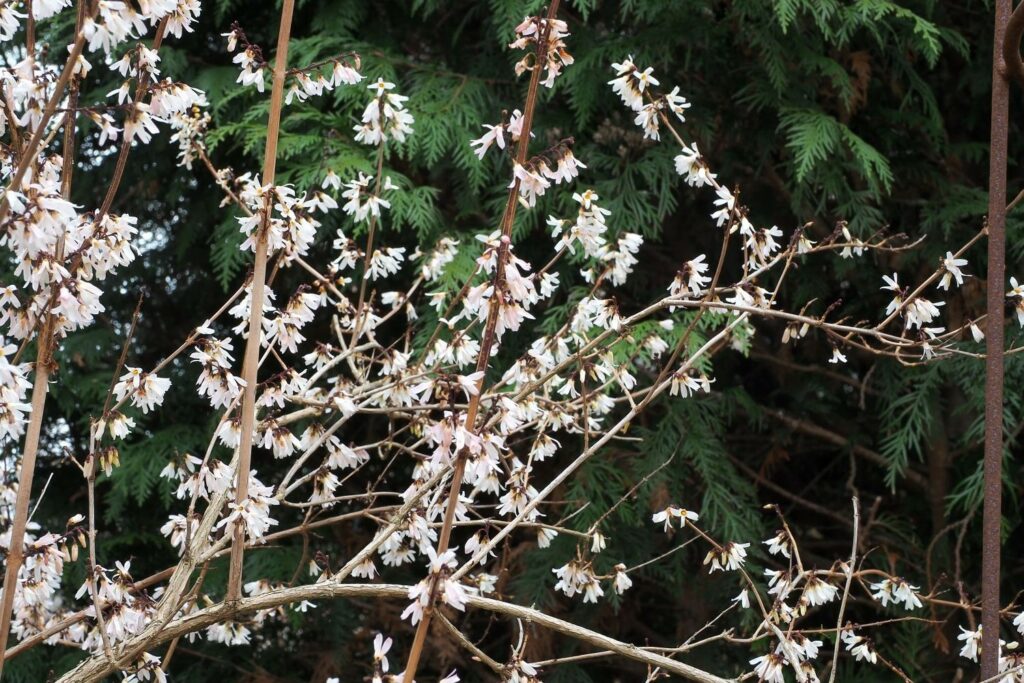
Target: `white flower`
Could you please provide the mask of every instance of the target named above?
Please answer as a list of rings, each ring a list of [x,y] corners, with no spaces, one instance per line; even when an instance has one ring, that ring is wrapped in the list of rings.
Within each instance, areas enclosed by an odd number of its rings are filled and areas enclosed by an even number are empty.
[[[780,554],[788,559],[791,557],[789,535],[783,530],[778,530],[773,538],[763,541],[763,544],[768,545],[768,552],[772,555]]]
[[[670,506],[657,512],[652,515],[652,522],[657,523],[663,523],[663,530],[668,531],[672,526],[672,519],[679,519],[679,528],[685,528],[686,521],[699,521],[699,513],[674,506]]]
[[[379,79],[367,87],[376,93],[367,106],[362,116],[362,124],[354,127],[356,132],[355,141],[370,145],[378,145],[390,139],[403,143],[407,136],[412,133],[413,116],[404,107],[404,103],[409,98],[390,92],[395,88],[395,84]]]
[[[634,123],[643,129],[645,139],[660,140],[660,120],[659,116],[660,108],[660,103],[647,103],[639,110],[634,119]]]
[[[839,590],[834,586],[812,574],[807,579],[804,587],[803,596],[807,601],[810,606],[817,606],[825,604],[834,600]]]
[[[558,290],[559,284],[559,277],[557,273],[545,272],[541,278],[539,289],[541,297],[545,299],[548,298]]]
[[[481,160],[491,145],[496,144],[499,149],[505,149],[506,144],[504,135],[505,133],[506,124],[499,124],[495,126],[484,124],[483,127],[487,129],[487,132],[479,138],[471,141],[470,145],[475,147],[474,152]]]
[[[367,221],[373,218],[379,218],[382,208],[390,208],[392,203],[373,193],[370,187],[373,176],[368,176],[360,172],[357,178],[345,184],[346,189],[342,194],[342,198],[348,200],[341,208],[345,213],[353,216],[356,221]],[[386,177],[381,189],[385,191],[397,189],[390,177]]]
[[[255,471],[251,471],[250,497],[240,504],[228,503],[230,513],[217,524],[216,528],[230,527],[237,522],[241,522],[248,536],[251,541],[257,541],[263,537],[270,527],[278,524],[277,520],[271,519],[269,505],[276,505],[278,501],[270,496],[273,490],[263,486],[255,479]]]
[[[152,680],[156,683],[167,683],[167,677],[161,666],[161,659],[148,653],[143,653],[140,659],[135,662],[127,675],[124,679],[122,683],[136,683],[147,682]]]
[[[886,308],[886,315],[890,315],[897,310],[898,310],[902,302],[902,289],[898,282],[898,273],[893,272],[892,277],[882,275],[885,283],[880,289],[895,292],[895,295]]]
[[[614,569],[615,573],[613,580],[613,587],[616,593],[620,595],[622,594],[631,587],[633,582],[628,576],[626,572],[626,566],[620,563],[615,565]]]
[[[666,107],[676,115],[680,122],[685,122],[684,112],[691,107],[691,104],[687,101],[685,97],[679,94],[679,87],[675,86],[670,92],[664,95],[661,101]]]
[[[634,71],[633,75],[636,79],[638,89],[642,92],[650,85],[658,86],[661,83],[653,77],[653,67],[648,67],[642,71]]]
[[[552,570],[559,579],[555,586],[555,590],[563,592],[567,597],[572,597],[578,593],[584,593],[583,602],[596,603],[598,598],[605,595],[598,579],[594,573],[590,563],[577,560],[572,560],[564,566]]]
[[[1016,305],[1015,309],[1019,325],[1024,326],[1024,285],[1019,285],[1015,277],[1010,277],[1011,290],[1006,293],[1006,297],[1016,299]]]
[[[958,636],[958,639],[964,642],[960,652],[960,656],[977,662],[980,650],[982,635],[982,628],[979,624],[977,631],[970,631],[959,626],[961,632]]]
[[[537,531],[537,543],[539,548],[546,548],[550,547],[551,540],[558,536],[558,532],[547,527],[540,527]]]
[[[686,398],[702,392],[706,394],[710,392],[710,385],[715,381],[710,379],[705,375],[692,370],[682,370],[674,373],[670,385],[670,395]]]
[[[508,188],[514,187],[518,184],[518,192],[528,207],[533,207],[536,203],[536,198],[543,195],[548,187],[550,187],[550,182],[535,170],[526,167],[515,162],[514,167],[514,177]]]
[[[207,630],[207,636],[210,641],[222,643],[228,645],[245,645],[249,644],[250,630],[242,624],[235,622],[221,622],[210,626]]]
[[[951,281],[955,279],[957,286],[962,286],[965,276],[960,267],[967,265],[968,260],[955,258],[951,252],[947,251],[946,256],[941,261],[944,272],[938,287],[948,291]]]
[[[609,82],[614,92],[620,96],[625,104],[637,112],[643,105],[643,91],[640,86],[639,80],[636,75],[638,72],[631,55],[619,63],[612,63],[612,68],[616,71],[617,77]],[[648,71],[648,81],[650,68]]]
[[[856,635],[853,631],[848,629],[843,631],[841,635],[841,639],[845,645],[847,650],[853,655],[856,661],[866,661],[877,665],[877,655],[870,640],[865,637]]]
[[[333,65],[331,77],[332,82],[335,87],[342,85],[354,85],[363,80],[364,76],[358,73],[356,69],[341,61],[336,61]]]
[[[373,558],[368,558],[359,563],[352,571],[352,576],[358,578],[364,578],[371,579],[375,578],[377,571],[372,559]]]
[[[718,186],[716,189],[717,198],[713,202],[718,208],[710,217],[716,221],[716,227],[722,227],[725,223],[731,219],[733,211],[735,208],[735,197],[725,186]]]
[[[721,546],[712,549],[707,555],[704,561],[705,565],[711,565],[708,573],[712,573],[717,570],[728,571],[736,570],[740,568],[744,565],[746,556],[746,549],[751,544],[745,543],[727,542]]]
[[[389,637],[385,639],[382,633],[377,633],[374,639],[374,661],[375,665],[379,665],[381,671],[387,673],[389,669],[389,663],[386,656],[392,645],[393,640]]]
[[[785,683],[784,668],[786,662],[784,657],[777,653],[771,653],[751,659],[749,663],[755,666],[754,673],[758,676],[758,680],[767,683]]]
[[[328,170],[321,185],[321,189],[332,189],[336,191],[340,189],[341,185],[341,178],[331,169]]]
[[[945,302],[932,302],[922,297],[917,297],[909,302],[905,308],[906,324],[907,329],[911,329],[915,327],[921,328],[932,322],[940,313],[938,306],[943,306]]]
[[[683,268],[677,272],[676,276],[669,288],[670,294],[675,297],[682,295],[685,289],[693,296],[701,295],[705,286],[711,282],[711,278],[704,274],[710,269],[705,255],[702,254],[684,263]],[[670,310],[675,310],[675,307],[670,307]]]
[[[575,243],[579,243],[587,256],[594,257],[604,255],[606,243],[604,235],[607,229],[606,218],[611,212],[597,205],[598,196],[591,188],[583,192],[573,194],[573,199],[581,204],[576,221],[560,220],[550,216],[547,223],[552,229],[552,237],[561,237],[556,245],[556,249],[566,249],[571,253],[575,254]]]
[[[375,249],[370,261],[368,272],[370,279],[376,280],[386,276],[398,273],[405,258],[405,248],[383,248],[385,249]]]
[[[595,576],[590,576],[584,587],[584,595],[583,602],[596,604],[598,598],[603,596],[604,592],[598,580]]]
[[[458,582],[450,580],[447,576],[452,568],[458,566],[454,550],[450,549],[438,556],[432,546],[427,546],[427,554],[430,561],[430,574],[408,590],[408,597],[412,601],[402,613],[401,619],[409,618],[411,623],[415,625],[422,619],[424,610],[430,603],[436,582],[437,597],[444,603],[461,611],[465,610],[467,595],[464,588]]]
[[[683,144],[681,153],[674,158],[676,172],[685,177],[687,184],[692,187],[700,187],[713,184],[716,177],[710,170],[700,154],[697,143],[689,147]]]
[[[880,601],[884,607],[890,602],[897,604],[903,603],[906,610],[910,610],[923,607],[917,593],[918,587],[911,585],[902,578],[892,577],[870,585],[873,598]]]
[[[26,15],[16,11],[12,8],[10,4],[5,3],[0,8],[0,41],[8,41],[13,37],[20,27],[19,19],[24,19]]]
[[[120,379],[114,388],[114,395],[119,402],[124,400],[130,396],[133,404],[146,413],[163,402],[163,398],[171,383],[169,379],[160,378],[153,374],[144,372],[140,368],[127,367],[127,372]]]
[[[105,420],[101,419],[96,423],[95,434],[95,438],[98,440],[102,438],[105,428],[108,430],[112,438],[119,439],[124,439],[135,426],[134,420],[118,411],[111,411]]]
[[[584,169],[588,167],[573,155],[571,148],[563,145],[559,148],[556,168],[552,171],[546,164],[541,169],[544,175],[556,183],[567,183],[578,176],[580,169]]]
[[[840,253],[840,258],[850,258],[855,255],[859,256],[863,254],[866,248],[863,242],[857,238],[853,238],[845,222],[842,225],[841,231],[847,246],[844,247]]]
[[[775,239],[783,236],[782,232],[776,225],[768,229],[749,229],[743,245],[751,252],[747,263],[752,267],[768,263],[772,255],[782,247]],[[741,232],[750,224],[744,218],[741,224]]]

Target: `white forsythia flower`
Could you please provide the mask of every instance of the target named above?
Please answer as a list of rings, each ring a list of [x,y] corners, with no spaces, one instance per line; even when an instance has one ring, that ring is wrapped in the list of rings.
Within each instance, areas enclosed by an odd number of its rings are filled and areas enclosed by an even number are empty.
[[[965,275],[960,268],[969,262],[965,259],[955,257],[951,252],[947,251],[946,256],[941,261],[942,267],[944,271],[943,275],[938,286],[941,289],[948,290],[952,280],[955,280],[958,287],[963,285]]]
[[[710,565],[709,573],[713,573],[717,570],[728,571],[733,571],[739,569],[744,565],[746,556],[746,549],[751,544],[747,543],[727,542],[721,546],[711,549],[704,560],[704,565]]]
[[[374,92],[374,96],[368,104],[362,116],[362,124],[354,127],[356,132],[355,141],[370,145],[379,145],[390,139],[403,143],[407,136],[411,134],[414,117],[405,108],[404,104],[409,98],[392,92],[396,85],[379,78],[367,87]]]
[[[922,604],[916,592],[919,587],[911,585],[903,579],[898,577],[890,577],[876,583],[871,584],[872,597],[882,603],[883,607],[890,602],[897,604],[903,603],[905,609],[909,610],[922,607]]]
[[[169,388],[171,383],[169,379],[159,377],[153,374],[145,372],[138,368],[127,367],[128,372],[124,374],[114,388],[114,395],[118,401],[122,401],[129,397],[134,405],[146,413],[163,402],[164,396]]]
[[[674,506],[670,506],[657,512],[652,515],[652,522],[657,523],[663,523],[663,530],[668,531],[672,526],[672,520],[676,519],[679,520],[679,528],[684,528],[687,521],[695,521],[699,520],[699,516],[697,512]]]
[[[972,631],[959,627],[961,632],[958,636],[958,640],[964,641],[960,652],[960,656],[976,662],[980,651],[982,635],[982,626],[979,625],[977,631]]]
[[[401,619],[409,619],[414,626],[422,619],[424,610],[432,598],[432,591],[436,581],[438,597],[442,602],[461,611],[465,610],[467,595],[465,589],[456,581],[449,579],[448,575],[457,565],[455,551],[450,549],[438,555],[432,546],[428,546],[426,551],[430,562],[428,576],[415,585],[409,588],[408,597],[412,601],[402,613]]]

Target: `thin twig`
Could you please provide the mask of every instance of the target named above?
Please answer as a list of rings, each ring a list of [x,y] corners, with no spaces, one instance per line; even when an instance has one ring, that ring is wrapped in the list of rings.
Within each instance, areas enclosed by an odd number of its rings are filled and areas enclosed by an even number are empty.
[[[837,669],[841,642],[840,634],[843,624],[843,620],[855,568],[858,548],[858,534],[860,517],[859,500],[855,495],[852,499],[853,513],[853,527],[851,555],[846,571],[847,577],[837,619],[836,637],[830,674],[829,683],[834,683]]]

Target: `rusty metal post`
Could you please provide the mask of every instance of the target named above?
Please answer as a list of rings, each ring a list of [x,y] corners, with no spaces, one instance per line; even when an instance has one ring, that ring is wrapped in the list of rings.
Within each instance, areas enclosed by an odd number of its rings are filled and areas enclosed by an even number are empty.
[[[987,318],[985,431],[984,448],[984,483],[982,577],[982,625],[981,676],[983,680],[996,678],[998,671],[1000,617],[1001,476],[1003,445],[1004,311],[1005,287],[1005,232],[1009,86],[1004,49],[1011,8],[1011,0],[996,0],[992,81],[988,219]]]

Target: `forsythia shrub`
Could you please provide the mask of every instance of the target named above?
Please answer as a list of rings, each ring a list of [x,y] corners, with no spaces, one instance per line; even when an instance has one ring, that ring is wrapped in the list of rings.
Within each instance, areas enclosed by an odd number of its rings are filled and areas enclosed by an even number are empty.
[[[823,10],[814,3],[734,3],[728,20],[771,24],[750,48],[762,56],[768,79],[731,86],[753,112],[774,109],[798,227],[779,227],[768,214],[779,209],[719,166],[712,110],[645,60],[651,48],[588,18],[594,3],[532,5],[512,23],[496,8],[490,15],[513,59],[502,76],[469,76],[415,48],[407,91],[392,62],[348,29],[304,35],[292,0],[283,0],[277,47],[258,43],[244,14],[218,32],[234,86],[175,80],[188,60],[171,46],[201,28],[199,0],[0,2],[0,32],[10,61],[3,69],[1,245],[7,255],[1,292],[0,433],[4,444],[3,519],[6,572],[0,621],[7,676],[68,681],[202,679],[194,655],[271,667],[270,659],[316,641],[299,679],[557,681],[618,671],[655,679],[799,681],[910,678],[922,661],[977,660],[981,633],[959,560],[980,492],[977,474],[946,485],[930,512],[941,528],[947,505],[964,515],[932,538],[952,537],[939,575],[899,545],[915,535],[858,489],[857,461],[883,468],[886,486],[929,484],[911,461],[935,441],[944,385],[975,401],[985,319],[969,307],[983,225],[930,238],[885,229],[877,204],[900,183],[899,171],[849,120],[871,90],[833,62],[814,65],[834,85],[842,116],[780,98],[790,77],[780,41],[804,21],[817,26],[816,41],[847,47],[852,35],[894,25],[932,67],[945,48],[965,51],[964,39],[913,11],[883,2]],[[736,366],[765,352],[799,348],[821,374],[880,405],[874,437],[845,437],[827,422],[760,405]],[[759,470],[733,452],[729,430],[743,415],[842,446],[840,495],[824,505],[770,480],[791,456],[777,447]],[[170,226],[204,219],[213,278],[146,257],[170,238],[149,226],[158,214]],[[683,202],[698,218],[665,279],[646,264],[669,240],[659,226]],[[179,339],[150,320],[147,300],[178,297],[192,316]],[[921,99],[925,90],[903,51],[876,37],[878,58],[899,65]],[[753,481],[803,508],[800,526],[778,504],[760,508]],[[1024,680],[1023,657],[1009,641],[1001,659],[1007,681]],[[129,214],[126,188],[145,187],[160,199]],[[1011,278],[1007,304],[1024,325],[1024,288]],[[415,2],[407,10],[428,17],[445,13],[440,3]],[[177,191],[205,198],[163,215]],[[1006,634],[1024,630],[1024,616],[1009,603]],[[900,268],[925,249],[938,251],[925,267]],[[803,399],[839,403],[810,383]],[[849,57],[853,74],[868,78],[863,54]],[[650,624],[617,628],[612,611]],[[962,443],[973,446],[980,428],[971,416]],[[849,278],[838,294],[822,273]],[[956,644],[941,629],[945,621],[959,626]],[[679,3],[696,16],[719,10]],[[511,98],[494,106],[491,84]],[[572,115],[557,100],[565,83]]]

